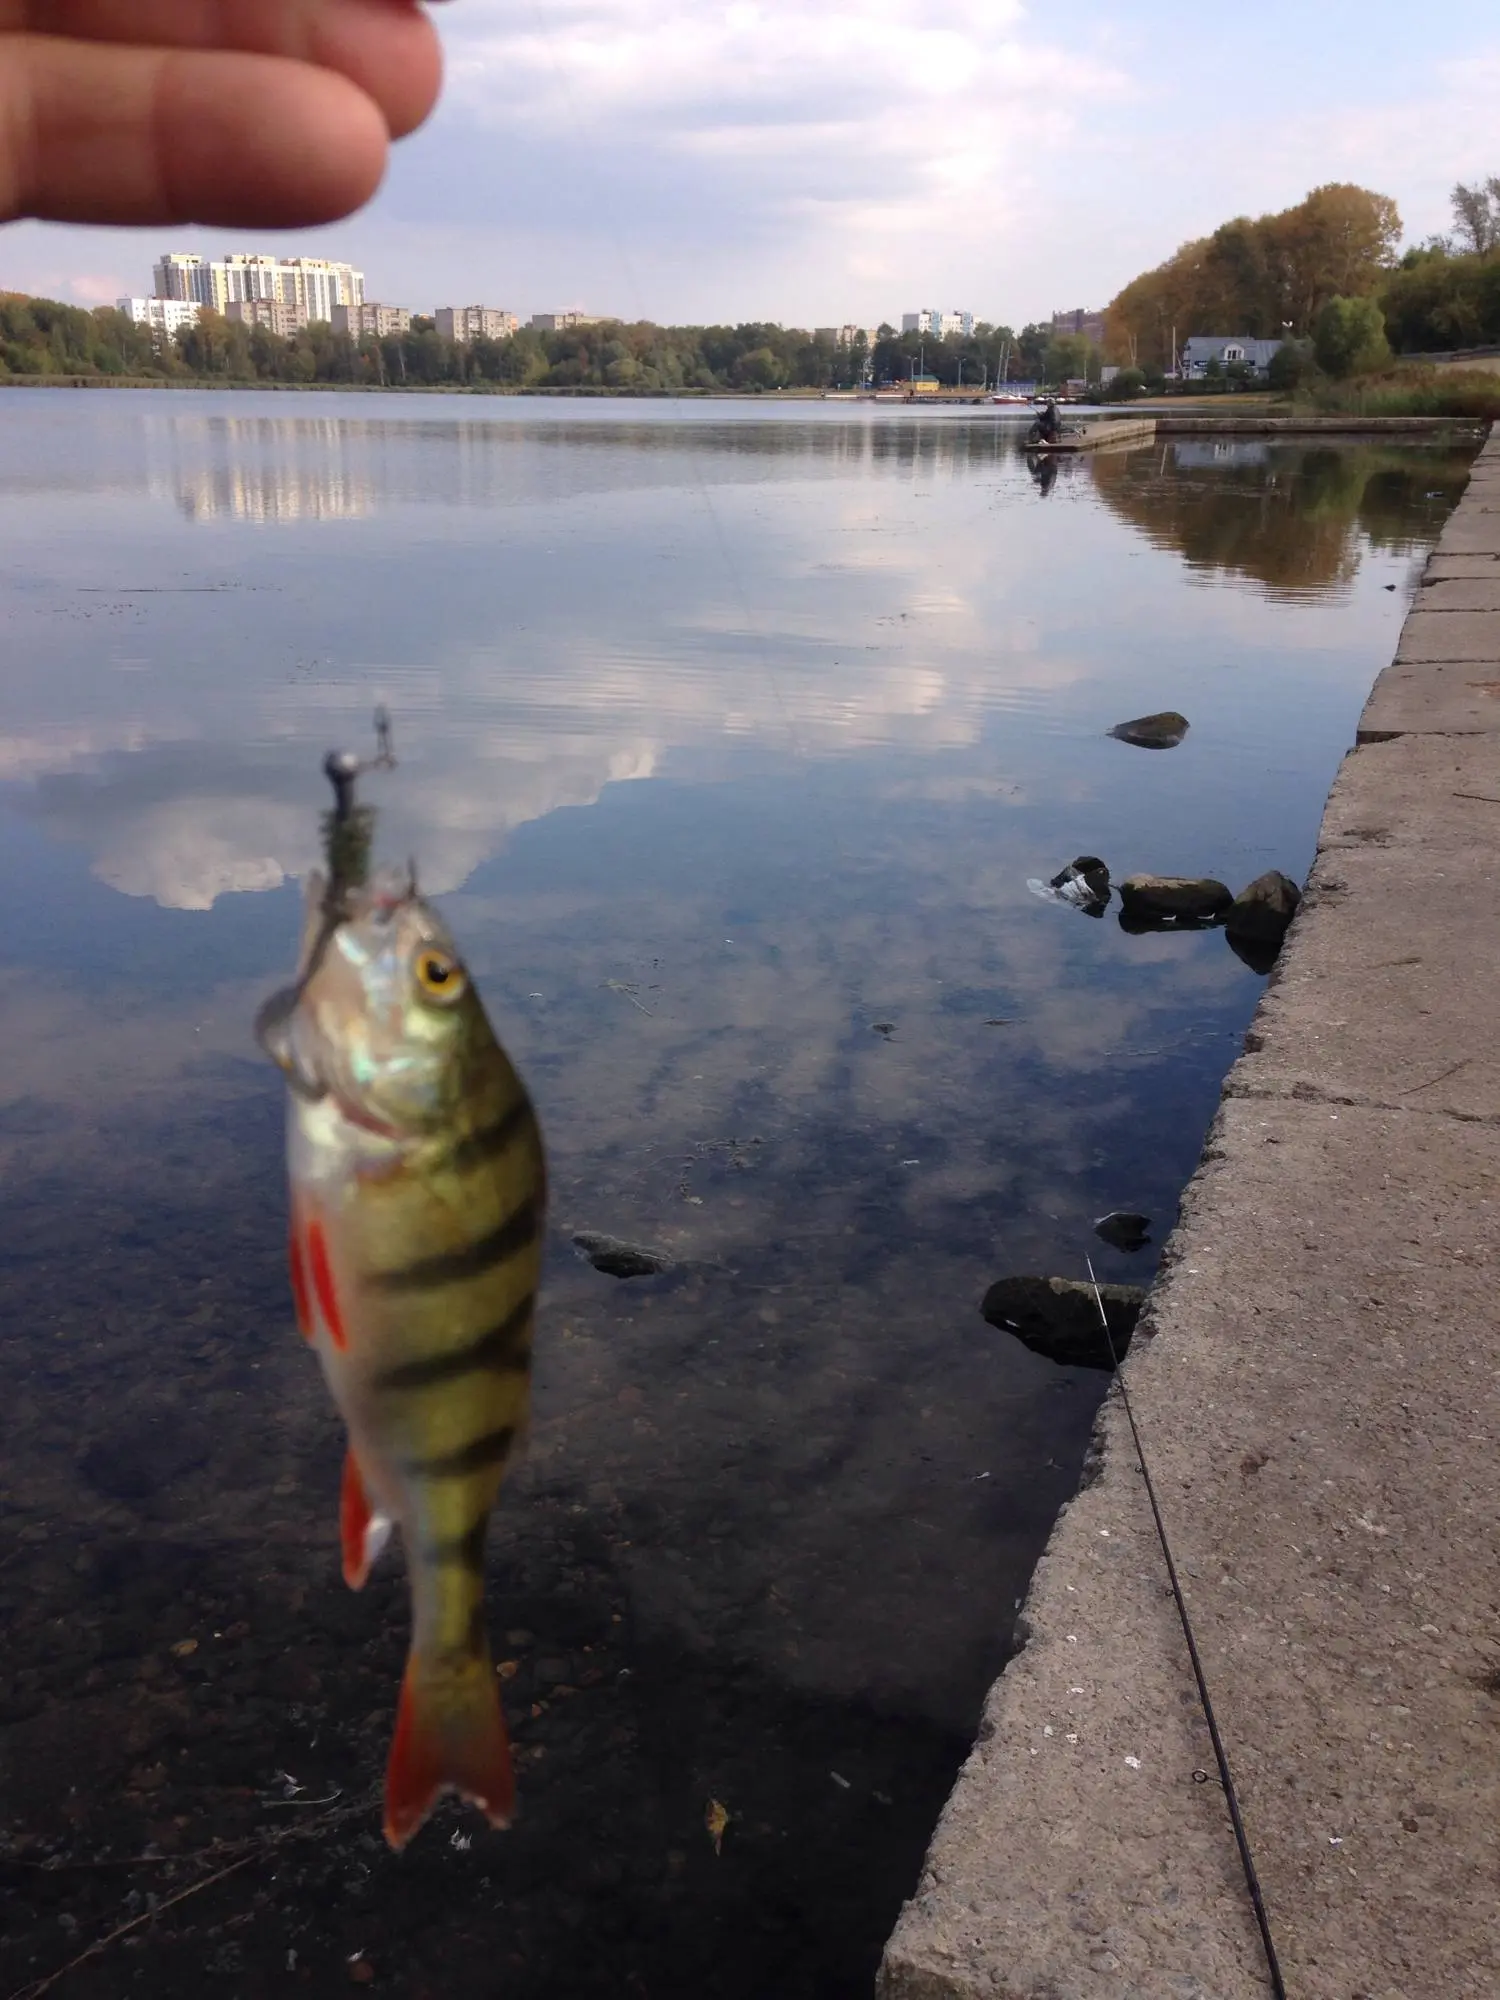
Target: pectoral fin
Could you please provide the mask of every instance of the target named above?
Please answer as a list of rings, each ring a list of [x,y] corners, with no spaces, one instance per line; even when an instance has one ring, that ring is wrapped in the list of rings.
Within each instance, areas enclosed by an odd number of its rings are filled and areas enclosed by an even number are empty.
[[[343,1574],[348,1587],[357,1590],[363,1587],[371,1567],[389,1539],[392,1523],[390,1517],[372,1510],[353,1449],[347,1451],[343,1470],[340,1512]]]

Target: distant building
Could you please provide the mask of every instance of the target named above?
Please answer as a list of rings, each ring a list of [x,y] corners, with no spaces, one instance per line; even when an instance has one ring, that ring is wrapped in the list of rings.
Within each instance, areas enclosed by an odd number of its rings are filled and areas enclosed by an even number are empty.
[[[303,329],[309,324],[307,316],[296,305],[268,299],[231,300],[224,309],[224,316],[231,322],[264,329],[283,339]]]
[[[154,291],[159,298],[194,302],[229,317],[231,304],[266,301],[297,308],[304,324],[317,320],[331,323],[335,306],[362,304],[364,296],[364,274],[348,264],[319,259],[236,253],[214,260],[172,252],[159,259],[153,270]]]
[[[354,305],[335,304],[332,311],[333,330],[356,339],[367,337],[383,338],[410,332],[412,315],[408,309],[367,302]]]
[[[828,342],[836,346],[853,346],[862,340],[868,348],[873,348],[878,338],[878,331],[851,324],[845,324],[839,326],[819,327],[814,330],[815,340]]]
[[[498,340],[507,339],[519,329],[519,317],[511,311],[480,306],[459,307],[439,308],[435,315],[436,331],[444,338],[457,343],[466,343],[479,338]]]
[[[902,315],[902,332],[942,338],[955,337],[970,338],[973,333],[975,320],[972,312],[960,311],[943,312],[937,309],[923,309]]]
[[[1052,337],[1081,335],[1093,345],[1102,346],[1105,337],[1104,312],[1079,308],[1053,313],[1051,321]]]
[[[1183,380],[1202,380],[1208,375],[1210,361],[1217,361],[1221,371],[1227,373],[1231,364],[1243,364],[1257,377],[1266,375],[1272,359],[1284,343],[1278,339],[1263,339],[1246,336],[1193,336],[1184,341],[1180,350],[1179,375]]]
[[[154,298],[119,298],[116,303],[118,310],[128,315],[135,324],[151,327],[154,333],[170,337],[183,328],[197,323],[201,309],[195,302]]]
[[[544,332],[560,332],[600,324],[602,316],[589,314],[578,311],[562,311],[564,312],[534,314],[529,323],[531,329]]]

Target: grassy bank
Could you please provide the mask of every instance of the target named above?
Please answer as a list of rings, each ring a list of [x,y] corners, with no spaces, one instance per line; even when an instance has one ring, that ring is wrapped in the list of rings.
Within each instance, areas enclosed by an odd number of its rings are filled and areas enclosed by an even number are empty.
[[[1408,366],[1343,381],[1323,379],[1304,385],[1290,409],[1291,414],[1449,417],[1485,421],[1500,419],[1500,376],[1483,370]]]

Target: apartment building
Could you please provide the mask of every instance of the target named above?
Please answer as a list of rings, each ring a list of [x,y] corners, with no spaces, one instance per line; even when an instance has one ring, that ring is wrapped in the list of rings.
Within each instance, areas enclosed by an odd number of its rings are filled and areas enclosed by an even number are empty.
[[[579,311],[562,311],[564,312],[534,314],[529,322],[530,329],[542,332],[562,332],[600,324],[602,316],[589,314]]]
[[[134,323],[149,327],[157,334],[170,338],[183,328],[196,324],[201,310],[199,304],[173,299],[131,297],[116,300],[117,309],[128,316]]]
[[[868,348],[873,348],[879,337],[878,330],[850,324],[814,328],[814,338],[821,342],[825,341],[837,346],[852,346],[862,340]]]
[[[972,337],[976,318],[972,312],[958,310],[946,312],[936,309],[923,309],[902,315],[902,332],[946,339],[955,336],[965,338]]]
[[[230,300],[224,309],[224,315],[230,322],[263,328],[283,339],[309,325],[308,317],[295,305],[271,299]]]
[[[437,333],[450,341],[465,343],[481,338],[496,340],[506,339],[517,331],[520,323],[516,314],[507,310],[476,306],[439,308],[434,316]]]
[[[331,324],[335,332],[349,335],[354,338],[371,337],[381,338],[409,333],[413,314],[407,309],[370,302],[359,304],[338,304],[333,307]]]
[[[1053,313],[1051,323],[1054,338],[1067,335],[1081,335],[1095,346],[1102,345],[1105,333],[1103,312],[1079,308]]]
[[[192,302],[228,316],[228,308],[235,303],[270,302],[297,309],[304,324],[315,320],[332,323],[334,306],[363,304],[365,275],[348,264],[319,259],[234,253],[217,260],[169,252],[153,268],[154,291],[158,298]]]

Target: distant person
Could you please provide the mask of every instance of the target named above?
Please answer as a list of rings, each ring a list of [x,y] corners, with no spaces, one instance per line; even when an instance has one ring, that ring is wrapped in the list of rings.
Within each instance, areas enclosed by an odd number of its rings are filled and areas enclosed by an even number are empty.
[[[1061,430],[1058,408],[1054,399],[1050,395],[1037,420],[1040,440],[1049,443],[1056,442]]]
[[[160,225],[189,222],[249,227],[307,226],[340,218],[370,199],[384,175],[389,142],[420,126],[436,102],[442,76],[439,41],[417,0],[239,0],[70,0],[64,6],[0,0],[0,221],[23,217],[93,224]],[[54,33],[31,30],[55,19],[67,25]]]

